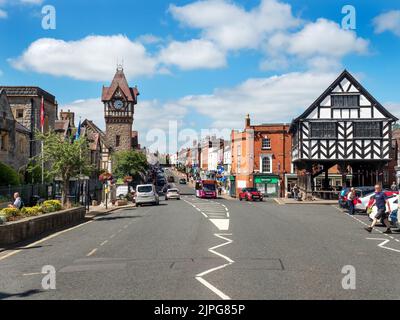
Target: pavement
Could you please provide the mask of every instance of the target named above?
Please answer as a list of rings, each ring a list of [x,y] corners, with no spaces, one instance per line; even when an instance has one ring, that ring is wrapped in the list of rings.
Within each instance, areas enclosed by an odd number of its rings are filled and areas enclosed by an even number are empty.
[[[85,223],[17,249],[0,253],[0,299],[169,299],[176,300],[199,299],[213,300],[230,299],[276,299],[280,300],[293,299],[376,299],[383,300],[400,298],[400,279],[397,275],[400,265],[400,234],[384,235],[382,225],[370,234],[363,229],[368,222],[367,216],[349,216],[335,205],[282,205],[272,201],[262,202],[242,202],[223,199],[211,200],[196,199],[192,187],[180,185],[182,200],[161,202],[159,206],[120,209],[103,216],[96,216]],[[43,266],[54,266],[56,290],[42,288]],[[348,270],[354,270],[354,286],[349,289],[344,285]]]

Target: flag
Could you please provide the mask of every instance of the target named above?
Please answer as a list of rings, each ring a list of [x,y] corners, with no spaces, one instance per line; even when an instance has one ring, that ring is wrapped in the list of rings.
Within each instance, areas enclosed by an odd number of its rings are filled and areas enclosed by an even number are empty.
[[[78,140],[80,138],[81,132],[81,119],[80,119],[78,127],[76,132],[75,139],[76,140]]]
[[[41,100],[40,115],[40,122],[41,130],[43,133],[45,118],[44,101],[44,98],[43,96]]]

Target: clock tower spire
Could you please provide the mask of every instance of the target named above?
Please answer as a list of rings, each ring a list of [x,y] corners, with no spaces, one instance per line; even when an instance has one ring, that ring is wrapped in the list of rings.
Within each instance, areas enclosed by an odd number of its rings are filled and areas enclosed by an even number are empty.
[[[134,118],[134,108],[137,103],[137,98],[139,94],[137,87],[129,87],[122,65],[118,65],[116,72],[112,81],[110,87],[103,87],[102,97],[102,101],[104,104],[104,112],[106,127],[106,139],[109,146],[115,151],[130,150],[132,147],[132,130]]]

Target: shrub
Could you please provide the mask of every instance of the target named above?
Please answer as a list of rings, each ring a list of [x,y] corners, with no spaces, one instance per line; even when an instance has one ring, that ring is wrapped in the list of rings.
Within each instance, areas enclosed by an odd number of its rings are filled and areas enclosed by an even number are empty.
[[[7,222],[7,218],[3,215],[0,215],[0,225],[6,223]]]
[[[3,185],[19,185],[20,183],[20,181],[18,173],[11,167],[1,162],[0,163],[0,184]]]
[[[41,206],[43,213],[48,213],[55,212],[56,210],[56,208],[52,205],[48,204],[46,205],[44,204]]]
[[[58,211],[62,209],[62,206],[60,201],[58,200],[48,200],[43,202],[43,206],[50,206],[54,207],[55,211]]]
[[[14,208],[5,208],[0,211],[0,215],[4,216],[5,217],[7,221],[13,221],[17,219],[17,218],[21,216],[21,212],[18,209]]]
[[[36,207],[24,207],[21,211],[22,214],[27,217],[31,217],[40,215],[41,211],[42,213],[42,208],[38,206],[34,206]]]

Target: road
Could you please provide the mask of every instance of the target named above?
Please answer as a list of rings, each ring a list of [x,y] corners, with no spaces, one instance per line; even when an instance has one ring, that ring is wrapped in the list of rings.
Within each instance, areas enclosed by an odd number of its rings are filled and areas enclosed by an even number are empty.
[[[0,299],[223,299],[400,299],[400,280],[398,276],[400,261],[400,234],[384,235],[378,230],[370,234],[363,230],[366,217],[350,217],[334,206],[304,205],[282,205],[270,200],[261,203],[243,202],[222,199],[207,201],[194,198],[192,189],[186,186],[179,186],[183,195],[180,201],[161,201],[160,205],[117,211],[107,216],[100,217],[17,251],[0,252]],[[41,283],[44,276],[41,272],[45,265],[55,266],[56,274],[56,290],[44,290]],[[342,284],[344,266],[353,266],[355,270],[355,289],[344,290]]]

